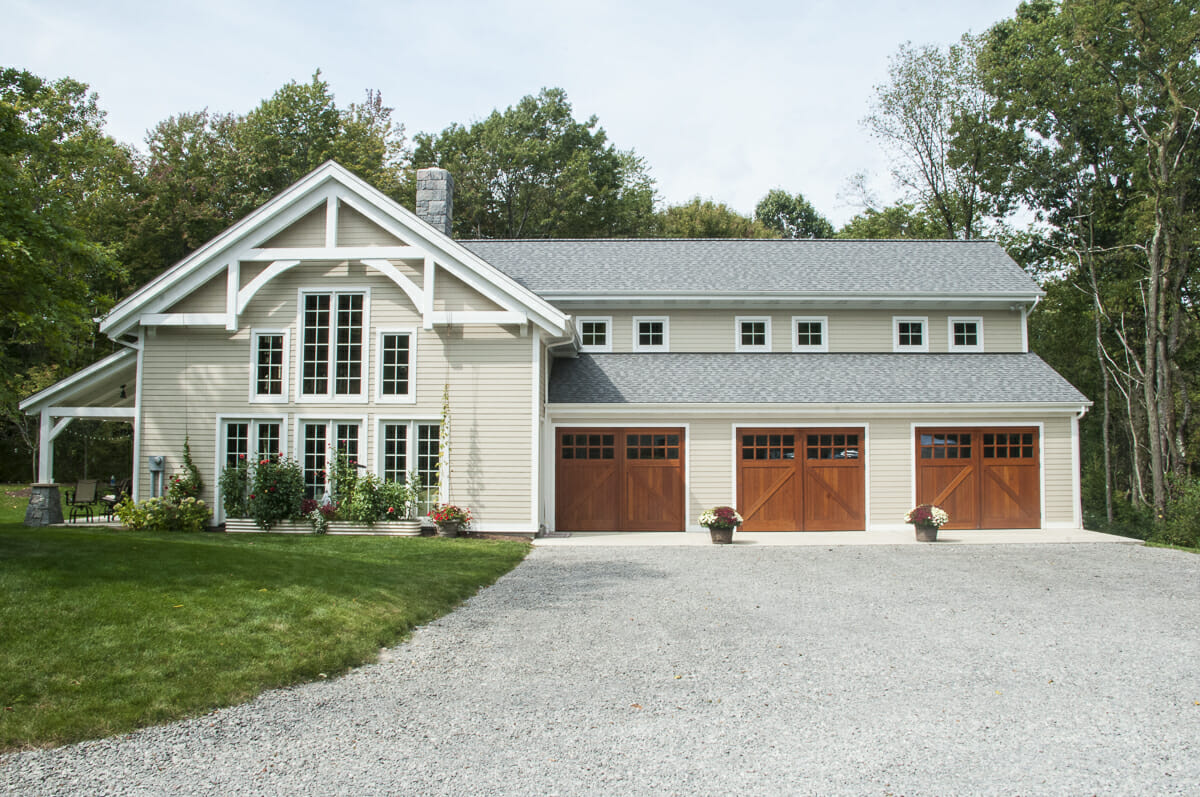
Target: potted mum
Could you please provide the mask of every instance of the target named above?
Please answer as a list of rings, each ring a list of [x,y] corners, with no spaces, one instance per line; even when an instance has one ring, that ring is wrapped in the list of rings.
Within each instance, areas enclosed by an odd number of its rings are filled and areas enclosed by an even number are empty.
[[[709,529],[711,540],[714,544],[730,544],[732,540],[732,535],[735,528],[743,523],[743,519],[733,506],[719,506],[705,511],[700,515],[699,523]]]
[[[430,513],[429,518],[436,524],[438,536],[447,537],[456,537],[461,529],[469,527],[472,517],[469,509],[450,504],[440,504]]]
[[[915,507],[906,514],[904,522],[913,524],[917,540],[929,542],[936,541],[939,528],[949,522],[949,517],[947,512],[937,506],[926,504]]]

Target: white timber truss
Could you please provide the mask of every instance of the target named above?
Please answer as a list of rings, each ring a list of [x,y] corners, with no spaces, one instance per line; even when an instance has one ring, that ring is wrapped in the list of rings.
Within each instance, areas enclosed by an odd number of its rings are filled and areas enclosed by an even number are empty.
[[[101,323],[101,331],[115,338],[122,334],[136,334],[138,327],[177,326],[238,329],[240,317],[256,294],[277,277],[305,263],[360,263],[386,277],[404,292],[420,313],[425,330],[441,325],[515,325],[527,333],[530,323],[555,337],[567,334],[570,325],[567,316],[332,161],[324,165],[119,304]],[[501,309],[488,310],[435,310],[435,275],[440,270],[469,285]],[[344,207],[354,211],[395,238],[395,245],[340,245],[338,217]],[[271,245],[274,236],[323,207],[325,240],[313,246]],[[172,309],[199,288],[223,276],[225,283],[225,312],[179,312]],[[242,285],[242,265],[254,264],[258,274]],[[420,274],[421,284],[404,272]]]

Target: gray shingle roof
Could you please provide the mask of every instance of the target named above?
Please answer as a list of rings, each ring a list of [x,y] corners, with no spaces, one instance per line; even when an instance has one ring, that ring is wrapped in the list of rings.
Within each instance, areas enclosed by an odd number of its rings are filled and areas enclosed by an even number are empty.
[[[925,294],[1040,294],[1035,282],[995,242],[986,241],[665,239],[595,240],[468,240],[461,244],[526,287],[540,294],[638,292],[649,291],[729,293],[768,291],[791,291],[838,294],[878,293]]]
[[[640,353],[632,354],[582,354],[576,359],[555,359],[549,385],[550,403],[712,404],[717,403],[873,404],[912,403],[1090,403],[1083,395],[1035,354],[903,354],[881,353],[849,354]]]

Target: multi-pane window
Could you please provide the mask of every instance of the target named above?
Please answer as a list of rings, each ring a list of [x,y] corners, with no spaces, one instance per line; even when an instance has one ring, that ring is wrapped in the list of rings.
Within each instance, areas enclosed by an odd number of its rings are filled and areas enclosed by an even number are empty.
[[[949,318],[949,334],[950,350],[973,351],[982,351],[982,336],[981,323],[980,319],[962,318]]]
[[[920,436],[920,459],[972,459],[972,433],[939,432],[929,433],[922,432]]]
[[[365,297],[364,293],[306,293],[303,297],[301,360],[301,393],[307,396],[349,396],[363,394],[364,357]]]
[[[859,436],[855,434],[832,433],[806,435],[806,459],[811,460],[857,459],[859,455]]]
[[[1035,457],[1034,436],[1032,432],[1013,432],[1011,433],[986,433],[982,435],[983,455],[984,459],[1031,459]]]
[[[615,434],[609,433],[595,433],[593,434],[562,434],[560,450],[562,460],[573,460],[602,459],[611,460],[615,458]]]
[[[225,463],[227,467],[235,465],[241,460],[246,459],[249,453],[249,424],[245,422],[231,422],[226,424],[226,441],[225,446],[226,454]]]
[[[384,424],[382,433],[383,441],[383,453],[382,476],[385,481],[404,482],[407,478],[408,469],[407,465],[408,459],[407,455],[408,435],[409,424],[404,423]]]
[[[385,332],[380,334],[379,375],[380,384],[379,389],[380,395],[386,397],[408,397],[411,393],[412,334],[407,332]]]
[[[654,460],[678,460],[680,455],[680,436],[676,434],[626,434],[626,459]]]
[[[928,350],[928,343],[926,333],[926,318],[896,318],[893,320],[894,326],[894,350],[899,351],[918,351],[923,352]]]
[[[257,426],[257,447],[256,454],[260,457],[277,457],[281,451],[280,442],[281,424],[274,422],[259,422]]]
[[[419,514],[428,514],[437,502],[440,479],[439,449],[440,445],[440,427],[437,423],[389,422],[382,425],[382,477],[388,481],[402,482],[406,480],[410,471],[415,471],[420,477],[423,489],[417,503]]]
[[[744,318],[740,317],[735,319],[737,330],[737,344],[735,348],[739,351],[769,351],[771,343],[771,326],[769,318]]]
[[[666,351],[668,347],[668,323],[666,318],[634,318],[634,350],[652,351],[657,350]]]
[[[611,346],[609,331],[609,319],[580,319],[579,326],[582,347],[587,350],[600,351],[611,351]]]
[[[770,433],[768,434],[742,434],[741,455],[743,460],[795,460],[795,434]]]
[[[255,395],[259,397],[284,397],[285,342],[284,334],[279,332],[255,333]]]
[[[827,317],[793,317],[792,321],[793,333],[792,350],[798,352],[826,352],[828,348],[827,331]]]
[[[328,425],[323,422],[318,423],[304,423],[303,428],[303,468],[305,496],[309,498],[319,498],[324,495],[326,487],[327,453],[327,443]]]

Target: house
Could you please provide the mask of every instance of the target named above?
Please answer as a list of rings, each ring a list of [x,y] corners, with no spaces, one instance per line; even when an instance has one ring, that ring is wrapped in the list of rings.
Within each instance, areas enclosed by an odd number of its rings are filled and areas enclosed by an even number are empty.
[[[41,480],[53,478],[53,436],[75,417],[124,419],[134,425],[135,494],[142,499],[160,491],[162,475],[177,468],[186,438],[222,520],[213,487],[224,464],[242,455],[277,453],[301,462],[309,494],[320,495],[332,452],[343,450],[386,479],[415,469],[448,500],[471,507],[481,530],[501,532],[548,530],[698,531],[697,515],[715,504],[736,504],[751,530],[903,529],[906,510],[927,501],[948,509],[952,528],[1080,528],[1079,419],[1091,403],[1028,349],[1027,316],[1043,293],[996,243],[984,241],[582,240],[456,241],[449,236],[454,182],[442,169],[421,170],[415,215],[332,162],[328,162],[120,303],[100,323],[122,350],[25,401],[22,409],[41,416]]]

